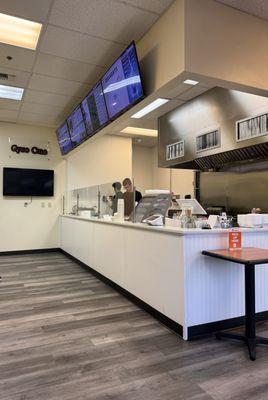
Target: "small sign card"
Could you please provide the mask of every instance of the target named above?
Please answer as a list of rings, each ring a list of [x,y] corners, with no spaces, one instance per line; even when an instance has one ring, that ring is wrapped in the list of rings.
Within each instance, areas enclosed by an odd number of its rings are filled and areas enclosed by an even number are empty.
[[[241,231],[230,231],[229,234],[229,250],[241,250],[242,246],[242,235]]]

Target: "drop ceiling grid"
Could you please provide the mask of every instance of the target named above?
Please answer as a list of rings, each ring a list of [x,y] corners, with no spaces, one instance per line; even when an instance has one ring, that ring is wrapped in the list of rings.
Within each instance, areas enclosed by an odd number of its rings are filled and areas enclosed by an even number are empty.
[[[36,90],[27,89],[24,95],[24,99],[23,100],[27,102],[42,104],[47,105],[52,105],[56,107],[62,108],[63,107],[74,107],[79,102],[79,98],[58,94]]]
[[[9,121],[16,112],[18,117],[14,121],[26,120],[51,124],[56,124],[59,119],[67,114],[81,99],[95,82],[104,72],[106,68],[122,51],[127,43],[142,36],[173,1],[173,0],[71,0],[48,0],[44,1],[28,0],[1,0],[0,12],[44,23],[42,32],[36,52],[18,47],[0,44],[0,54],[1,66],[0,71],[16,75],[14,86],[21,86],[26,88],[20,107],[9,100],[1,100],[0,105],[1,114],[4,118],[4,110],[13,112],[5,112]],[[12,57],[11,61],[6,60],[7,55]],[[12,81],[3,83],[12,85]]]
[[[37,59],[37,55],[40,49],[40,45],[42,42],[43,38],[48,26],[48,20],[51,13],[52,8],[54,0],[53,1],[53,2],[50,0],[47,4],[46,17],[43,22],[41,31],[39,39],[35,53],[35,55],[31,70],[31,73],[26,86],[25,85],[25,90],[24,94],[27,90],[31,81],[35,65]],[[23,97],[23,98],[20,106],[18,115],[16,121],[16,122],[20,122],[25,116],[25,112],[22,111],[22,107],[24,106],[24,96]],[[37,114],[33,114],[32,112],[32,117],[35,117],[34,118],[39,115]],[[50,116],[46,117],[48,124],[52,124],[48,121],[48,117],[50,118]],[[57,121],[54,117],[53,122],[54,124]],[[29,118],[31,122],[31,117],[29,117]]]
[[[113,0],[91,0],[90,2],[87,0],[55,0],[49,23],[60,27],[72,29],[78,32],[85,33],[94,37],[116,42],[116,43],[126,45],[133,39],[137,40],[142,36],[157,19],[159,15],[146,10],[131,6],[125,3],[117,2]]]
[[[174,0],[47,0],[43,1],[29,0],[1,0],[0,11],[12,15],[33,20],[45,24],[47,28],[42,35],[37,52],[16,47],[0,44],[1,71],[17,75],[16,85],[27,86],[21,105],[23,110],[30,110],[31,104],[33,112],[32,119],[44,118],[41,122],[55,120],[56,113],[60,116],[67,112],[78,103],[83,94],[104,71],[106,66],[121,52],[129,40],[127,35],[130,31],[131,39],[139,38]],[[217,1],[257,16],[268,19],[268,0],[218,0]],[[17,112],[18,107],[13,100],[0,100],[0,112],[2,119],[6,113],[6,119],[11,120]],[[176,98],[185,101],[198,93],[197,87]],[[10,61],[6,61],[6,54],[14,58]],[[29,113],[24,112],[23,117],[30,118]],[[47,114],[49,109],[46,105],[51,106],[51,114]],[[94,12],[93,18],[89,24],[93,8]],[[108,20],[114,20],[112,25]],[[55,113],[52,112],[55,107]]]
[[[132,41],[133,35],[137,40],[143,34],[173,0],[151,0],[137,1],[93,0],[89,2],[85,0],[69,1],[48,0],[44,2],[33,0],[2,0],[0,7],[0,11],[12,15],[33,20],[44,24],[37,51],[35,52],[16,47],[0,44],[0,57],[3,72],[16,75],[16,81],[14,85],[21,86],[26,88],[20,109],[20,113],[16,121],[26,118],[30,121],[45,118],[49,124],[55,120],[54,116],[69,111],[73,105],[77,104],[82,97],[101,74],[105,71],[105,67],[122,51],[129,40],[126,36],[126,31],[132,23],[133,28],[130,33]],[[18,108],[13,102],[3,100],[0,104],[0,109],[12,111],[14,113],[6,113],[8,121],[15,116],[14,107]],[[119,30],[116,34],[123,32],[118,40],[119,43],[114,43],[110,29],[114,31],[115,25]],[[90,23],[88,13],[92,13],[92,9],[96,10],[89,30]],[[108,32],[107,38],[103,39],[97,38],[98,34],[104,34]],[[6,60],[7,55],[12,57],[11,61]],[[77,20],[79,25],[71,26]],[[100,25],[104,33],[98,31]],[[52,103],[55,107],[53,113],[53,107],[49,108]],[[75,28],[79,31],[74,31],[69,28]],[[48,114],[50,108],[52,114]],[[112,20],[113,24],[107,22]],[[62,17],[64,21],[61,25]]]
[[[107,64],[106,59],[110,59],[115,56],[113,54],[119,55],[121,51],[125,48],[125,45],[118,44],[105,39],[98,38],[79,32],[74,31],[64,28],[49,25],[47,31],[41,44],[41,52],[48,54],[62,57],[66,59],[75,60],[101,67]]]
[[[128,4],[134,7],[139,8],[142,10],[150,11],[156,14],[160,15],[172,4],[173,0],[145,0],[147,1],[141,0],[113,0],[122,3]]]
[[[1,0],[0,7],[1,13],[4,13],[18,17],[23,18],[29,19],[34,21],[43,23],[47,21],[48,14],[52,3],[55,0]]]
[[[77,82],[90,84],[97,79],[97,77],[105,71],[105,68],[100,66],[95,66],[90,64],[75,60],[68,59],[39,52],[37,58],[35,65],[34,72],[41,75],[47,76],[47,74],[52,77],[75,81]]]

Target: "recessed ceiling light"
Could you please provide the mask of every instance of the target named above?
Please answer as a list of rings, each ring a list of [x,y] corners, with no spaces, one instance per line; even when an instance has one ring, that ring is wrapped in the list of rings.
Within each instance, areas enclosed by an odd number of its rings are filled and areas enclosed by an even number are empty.
[[[141,118],[154,110],[158,108],[169,101],[169,99],[159,98],[157,99],[148,105],[143,108],[139,111],[130,117],[133,118]]]
[[[194,80],[188,79],[183,82],[184,83],[190,85],[196,85],[200,82]]]
[[[158,131],[153,129],[146,129],[144,128],[132,127],[131,126],[129,127],[124,128],[121,132],[129,134],[139,135],[140,136],[144,136],[157,137],[158,135]]]
[[[139,76],[137,75],[132,77],[124,79],[123,79],[120,81],[113,83],[111,83],[108,87],[103,90],[103,93],[107,93],[112,92],[121,88],[126,88],[124,87],[129,86],[134,84],[141,83],[141,80]]]
[[[21,47],[33,50],[35,50],[37,45],[42,26],[42,24],[27,20],[11,16],[6,14],[0,13],[0,42],[7,44]]]
[[[0,98],[12,99],[13,100],[19,100],[19,102],[22,98],[24,90],[24,88],[15,87],[3,85],[0,85]]]

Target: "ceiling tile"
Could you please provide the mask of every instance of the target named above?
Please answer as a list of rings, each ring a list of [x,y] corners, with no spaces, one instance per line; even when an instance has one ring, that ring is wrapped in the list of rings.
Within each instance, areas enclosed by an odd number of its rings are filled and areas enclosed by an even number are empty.
[[[29,102],[48,105],[63,107],[71,107],[75,106],[78,102],[80,98],[74,98],[70,96],[61,95],[57,94],[44,92],[35,90],[27,89],[24,94],[23,99],[24,101]]]
[[[14,110],[4,110],[0,109],[0,121],[16,122],[17,117],[18,115],[18,111]]]
[[[56,130],[57,125],[52,123],[40,122],[36,121],[32,121],[21,119],[18,118],[16,122],[17,124],[26,125],[37,127],[39,126],[42,127],[48,127],[52,129]]]
[[[163,13],[174,1],[175,0],[116,0],[117,2],[126,3],[133,6],[133,7],[137,7],[146,10],[159,14]]]
[[[64,29],[55,27],[49,25],[42,41],[40,51],[46,53],[54,55],[95,65],[105,66],[123,51],[126,46],[113,43],[102,39],[91,37],[90,36]]]
[[[0,43],[0,63],[1,67],[16,69],[25,71],[30,72],[34,63],[36,52],[35,52],[31,50],[24,49],[14,46],[12,46]],[[12,60],[7,60],[7,56],[13,57],[12,58]]]
[[[105,70],[103,67],[98,67],[85,63],[79,62],[75,60],[66,59],[42,53],[38,53],[34,69],[34,72],[41,74],[47,75],[60,78],[79,82],[84,83],[94,83],[95,81]]]
[[[86,33],[93,36],[115,41],[126,44],[133,40],[137,40],[141,38],[158,17],[158,15],[139,8],[135,8],[130,6],[124,2],[119,2],[103,0],[55,0],[49,20],[49,23],[66,28],[72,29],[81,32]]]
[[[44,22],[47,18],[50,7],[52,0],[1,0],[1,12],[4,13],[28,19],[39,22]]]
[[[36,113],[23,112],[21,111],[18,118],[18,122],[32,122],[44,124],[53,125],[58,125],[61,121],[60,119],[54,116],[44,115],[43,115]]]
[[[63,94],[69,96],[77,97],[81,96],[84,91],[89,90],[88,85],[76,82],[46,76],[37,74],[33,74],[30,80],[28,88],[32,89],[39,90],[52,93]]]
[[[21,106],[21,102],[19,101],[7,99],[4,99],[0,98],[0,110],[19,110],[20,106]]]
[[[71,108],[67,109],[66,107],[57,107],[50,105],[26,102],[24,101],[22,105],[21,110],[23,112],[38,113],[36,114],[49,115],[55,117],[59,117],[59,118],[64,114],[73,109]]]
[[[8,80],[0,80],[0,84],[12,86],[24,87],[24,89],[27,85],[30,77],[30,73],[28,72],[20,71],[7,68],[2,68],[0,64],[0,73],[8,74],[9,76]]]

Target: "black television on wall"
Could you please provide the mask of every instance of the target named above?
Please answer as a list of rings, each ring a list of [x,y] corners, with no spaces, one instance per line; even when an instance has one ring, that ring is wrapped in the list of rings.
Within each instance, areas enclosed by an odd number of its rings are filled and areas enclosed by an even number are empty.
[[[81,103],[81,108],[83,113],[86,126],[87,132],[88,137],[94,135],[98,130],[107,125],[108,121],[108,115],[101,82],[99,80],[92,90],[86,96]]]
[[[54,170],[34,169],[15,168],[3,167],[3,196],[32,196],[49,197],[54,195]]]
[[[73,146],[68,128],[66,120],[57,130],[56,132],[59,145],[62,155],[64,155],[68,153],[68,152],[72,150]]]
[[[66,155],[74,148],[95,134],[137,103],[144,98],[144,92],[141,77],[139,63],[136,50],[135,42],[133,40],[129,45],[91,89],[87,95],[71,114],[57,131],[57,136],[62,155]]]
[[[78,145],[86,138],[87,134],[86,128],[82,112],[80,105],[78,105],[75,109],[69,116],[67,119],[67,124],[71,139],[71,140],[73,147],[77,146]]]

